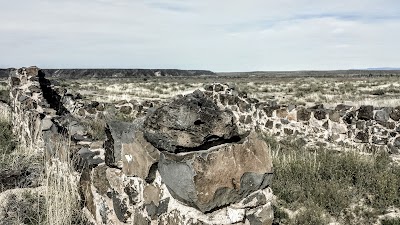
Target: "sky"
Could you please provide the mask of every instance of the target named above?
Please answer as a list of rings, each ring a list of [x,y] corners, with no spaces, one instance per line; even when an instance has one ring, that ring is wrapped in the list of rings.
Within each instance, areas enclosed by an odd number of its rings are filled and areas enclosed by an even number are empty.
[[[400,67],[400,4],[398,0],[243,0],[67,0],[0,0],[0,67],[17,67],[35,65],[41,68],[154,68],[207,69],[219,72],[240,71],[324,70],[369,68],[376,67]]]

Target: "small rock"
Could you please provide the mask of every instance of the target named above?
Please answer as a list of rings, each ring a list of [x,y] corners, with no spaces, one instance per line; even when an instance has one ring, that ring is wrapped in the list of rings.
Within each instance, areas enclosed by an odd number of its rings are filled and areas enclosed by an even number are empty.
[[[369,105],[362,105],[364,106],[360,106],[360,108],[358,110],[358,119],[363,120],[372,120],[373,118],[373,108],[374,110],[373,106]]]

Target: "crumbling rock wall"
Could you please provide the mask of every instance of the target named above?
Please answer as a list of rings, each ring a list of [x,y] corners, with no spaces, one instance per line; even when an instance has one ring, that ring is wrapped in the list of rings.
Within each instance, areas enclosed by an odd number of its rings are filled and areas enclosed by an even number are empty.
[[[18,138],[18,146],[27,151],[43,151],[48,157],[64,155],[66,156],[78,152],[81,157],[71,155],[77,158],[80,164],[90,164],[94,161],[97,163],[104,162],[104,155],[101,161],[102,143],[95,143],[88,134],[85,128],[75,116],[71,114],[68,108],[75,108],[70,104],[66,104],[67,95],[65,89],[53,86],[44,76],[40,69],[36,67],[30,67],[11,71],[9,76],[10,90],[10,102],[13,127],[13,132]],[[62,146],[70,146],[72,150],[66,153],[57,151]],[[84,150],[93,147],[90,153]],[[93,160],[96,155],[97,160]]]
[[[396,154],[400,153],[400,106],[394,107],[376,107],[368,105],[362,106],[358,108],[352,106],[340,104],[333,108],[325,108],[322,104],[307,108],[303,106],[289,105],[279,105],[276,101],[264,102],[260,102],[259,100],[247,97],[245,93],[241,93],[228,85],[218,84],[205,86],[205,94],[214,100],[221,108],[232,110],[237,120],[238,128],[246,130],[252,128],[263,131],[281,138],[289,136],[295,136],[299,138],[303,138],[308,145],[314,145],[336,147],[345,147],[354,146],[360,148],[376,148],[388,151]]]
[[[123,122],[108,122],[106,129],[107,141],[93,141],[81,122],[81,118],[97,118],[86,114],[87,105],[82,104],[77,96],[60,87],[55,86],[44,77],[42,71],[35,67],[30,67],[12,71],[10,76],[11,94],[11,106],[15,136],[20,137],[20,145],[27,149],[34,151],[46,150],[48,157],[63,154],[80,158],[77,167],[81,172],[80,190],[88,218],[95,224],[271,224],[273,217],[271,202],[273,195],[269,187],[272,176],[272,163],[268,147],[255,133],[249,131],[240,133],[231,111],[221,109],[215,103],[199,92],[175,100],[167,106],[149,111],[152,116],[142,117],[131,123]],[[169,151],[156,141],[157,136],[165,138],[163,143],[171,142],[179,144],[168,145],[178,147],[179,151]],[[185,118],[187,124],[181,128],[180,120],[175,118]],[[97,115],[100,103],[91,106]],[[171,114],[162,116],[163,109]],[[84,107],[84,116],[78,113]],[[157,124],[160,117],[165,123]],[[57,147],[70,145],[69,149]],[[149,133],[153,133],[153,138],[149,138]],[[182,110],[173,111],[174,107]],[[197,104],[187,104],[193,101]],[[196,129],[189,129],[193,125]]]
[[[309,108],[292,105],[280,105],[275,102],[261,102],[225,84],[214,84],[206,86],[204,91],[199,91],[183,96],[178,96],[167,102],[153,103],[120,102],[114,106],[99,102],[84,102],[78,94],[70,93],[67,89],[54,85],[45,78],[43,72],[35,67],[11,70],[9,79],[11,87],[11,108],[15,135],[19,137],[21,146],[32,151],[45,149],[49,156],[59,154],[57,146],[70,146],[68,154],[79,159],[76,168],[81,171],[80,190],[86,214],[94,224],[271,224],[273,217],[272,207],[273,195],[270,187],[273,171],[271,156],[267,144],[257,135],[257,131],[267,132],[280,138],[294,135],[305,140],[310,145],[322,144],[336,146],[373,146],[399,154],[400,145],[400,107],[382,107],[364,106],[357,108],[340,104],[335,109],[326,109],[322,104]],[[106,140],[93,140],[83,123],[82,119],[95,119],[107,115],[107,107],[113,107],[123,113],[135,115],[139,118],[132,122],[112,121],[105,126]]]
[[[228,110],[222,110],[209,98],[199,91],[180,97],[165,105],[156,109],[150,114],[131,123],[123,122],[111,122],[107,124],[105,147],[105,163],[94,168],[85,170],[81,182],[87,209],[97,224],[272,224],[273,217],[272,204],[273,194],[269,187],[273,172],[271,156],[267,144],[253,131],[239,133],[232,112]]]

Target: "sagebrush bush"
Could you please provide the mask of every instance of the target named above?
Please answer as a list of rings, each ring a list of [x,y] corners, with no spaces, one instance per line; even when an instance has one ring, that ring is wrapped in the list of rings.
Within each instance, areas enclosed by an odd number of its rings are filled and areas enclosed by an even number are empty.
[[[312,149],[304,147],[303,142],[298,140],[287,140],[280,143],[268,136],[266,140],[270,145],[273,153],[274,175],[272,186],[275,195],[286,204],[286,207],[293,209],[299,208],[306,203],[311,206],[323,209],[326,213],[335,218],[342,218],[349,214],[345,212],[350,208],[351,204],[357,203],[361,200],[364,200],[366,206],[373,209],[369,212],[364,211],[358,214],[370,217],[375,217],[380,214],[383,214],[389,206],[400,207],[400,166],[394,164],[386,152],[381,152],[370,155],[361,155],[356,152],[340,152],[332,150],[322,149]]]

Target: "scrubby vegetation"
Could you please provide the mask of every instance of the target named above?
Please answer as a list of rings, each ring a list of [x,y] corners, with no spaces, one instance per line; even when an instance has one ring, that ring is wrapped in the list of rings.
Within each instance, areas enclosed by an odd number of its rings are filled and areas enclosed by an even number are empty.
[[[10,117],[7,111],[1,111],[0,116],[0,224],[51,225],[86,224],[87,222],[83,219],[79,204],[79,200],[76,177],[73,171],[72,164],[68,155],[58,156],[56,161],[46,162],[42,155],[33,152],[28,154],[19,148],[16,148],[17,142],[12,133]],[[68,152],[68,149],[64,149],[56,152]],[[65,148],[69,146],[58,146]]]
[[[329,149],[314,149],[306,148],[301,140],[288,140],[279,142],[270,137],[266,137],[267,141],[271,146],[273,154],[274,173],[275,177],[271,187],[278,198],[276,209],[276,220],[286,224],[325,224],[330,221],[336,221],[342,224],[372,224],[378,219],[378,215],[384,215],[390,207],[400,208],[400,166],[393,163],[387,152],[378,152],[367,155],[362,155],[358,152],[352,151],[336,151]]]

